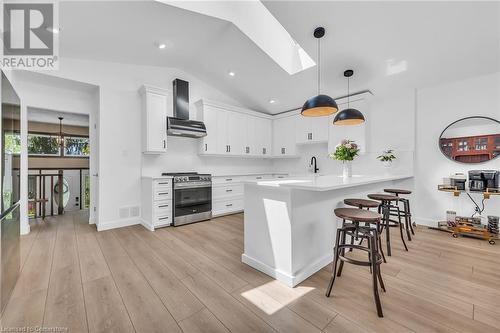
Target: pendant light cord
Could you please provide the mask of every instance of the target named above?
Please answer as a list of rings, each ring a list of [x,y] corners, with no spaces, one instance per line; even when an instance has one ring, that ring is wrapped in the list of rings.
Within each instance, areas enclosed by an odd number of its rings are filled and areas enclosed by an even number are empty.
[[[347,96],[348,100],[348,110],[350,107],[350,77],[348,77],[348,92]]]
[[[318,95],[320,95],[320,60],[320,38],[318,38],[318,66],[317,70],[318,88]]]

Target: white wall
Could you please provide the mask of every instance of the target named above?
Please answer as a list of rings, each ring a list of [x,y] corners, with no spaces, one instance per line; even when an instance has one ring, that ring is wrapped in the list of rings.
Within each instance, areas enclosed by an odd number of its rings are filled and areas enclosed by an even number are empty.
[[[176,69],[145,66],[139,66],[62,58],[59,71],[49,74],[99,86],[100,100],[99,120],[100,148],[99,155],[100,173],[100,199],[99,224],[119,225],[123,223],[131,223],[135,221],[123,221],[119,217],[119,207],[141,206],[141,167],[144,166],[144,173],[158,175],[162,172],[171,172],[189,170],[204,171],[216,174],[227,172],[269,172],[272,166],[271,161],[257,160],[239,160],[227,158],[201,158],[197,156],[197,142],[193,139],[176,138],[169,141],[169,154],[160,157],[144,156],[141,152],[141,144],[140,127],[142,110],[139,89],[144,84],[171,89],[174,78],[180,78],[190,82],[190,100],[193,102],[203,97],[209,99],[239,106],[237,102],[216,89],[193,76]]]
[[[405,173],[411,173],[413,165],[414,137],[415,92],[413,90],[396,92],[390,96],[372,96],[366,110],[360,110],[365,115],[367,129],[366,133],[367,151],[356,158],[353,163],[353,174],[379,174],[389,172],[376,157],[387,149],[394,149],[397,157],[392,166],[390,172]],[[299,159],[290,159],[274,160],[274,170],[299,174],[306,172],[310,172],[309,165],[312,156],[316,156],[321,173],[342,174],[342,162],[330,159],[327,144],[298,145]],[[353,127],[346,127],[347,131]]]
[[[491,169],[500,170],[500,158],[480,164],[460,164],[447,159],[441,152],[438,145],[438,139],[443,129],[451,123],[461,118],[477,115],[500,119],[500,73],[493,74],[418,90],[417,95],[416,130],[416,157],[415,164],[416,180],[416,197],[413,203],[415,215],[419,224],[435,225],[437,220],[442,220],[445,216],[445,210],[454,210],[461,215],[472,215],[474,206],[466,195],[462,194],[459,198],[454,198],[451,194],[437,191],[438,184],[442,183],[442,178],[457,172],[466,173],[470,170],[479,169]],[[482,216],[493,215],[500,215],[500,197],[494,196],[485,202],[486,208]],[[482,195],[474,194],[475,201],[481,201]]]

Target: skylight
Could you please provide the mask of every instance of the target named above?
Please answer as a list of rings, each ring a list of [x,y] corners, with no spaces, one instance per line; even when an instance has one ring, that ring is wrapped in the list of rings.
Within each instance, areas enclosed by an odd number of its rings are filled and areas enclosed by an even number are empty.
[[[297,73],[316,65],[312,59],[289,34],[288,32],[260,1],[221,1],[217,2],[209,1],[179,1],[155,0],[162,3],[213,17],[231,22],[245,34],[273,60],[290,75]]]

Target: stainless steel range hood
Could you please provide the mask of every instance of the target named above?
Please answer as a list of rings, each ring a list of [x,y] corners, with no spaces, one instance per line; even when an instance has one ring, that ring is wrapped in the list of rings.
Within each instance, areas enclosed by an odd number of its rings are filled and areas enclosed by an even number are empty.
[[[174,136],[197,138],[203,137],[207,135],[205,126],[203,122],[193,120],[189,120],[189,82],[178,79],[173,80],[173,111],[174,117],[167,117],[167,135]]]
[[[171,117],[167,117],[167,135],[172,136],[179,136],[184,137],[199,138],[203,137],[207,135],[205,126],[203,122],[190,120],[185,120],[177,118]]]

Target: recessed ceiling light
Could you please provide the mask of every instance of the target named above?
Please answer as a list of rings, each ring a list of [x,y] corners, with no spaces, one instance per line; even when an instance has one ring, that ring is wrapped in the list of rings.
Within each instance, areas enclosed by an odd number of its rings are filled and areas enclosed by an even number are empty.
[[[269,100],[270,105],[271,104],[273,104],[277,101],[273,99]]]
[[[51,27],[47,27],[49,28],[46,28],[46,30],[54,34],[59,34],[60,30],[60,28]]]
[[[229,76],[233,76],[234,77],[235,76],[235,72],[231,71],[229,71],[228,74]]]
[[[164,43],[159,43],[158,46],[159,49],[165,49],[166,48],[166,44]]]

